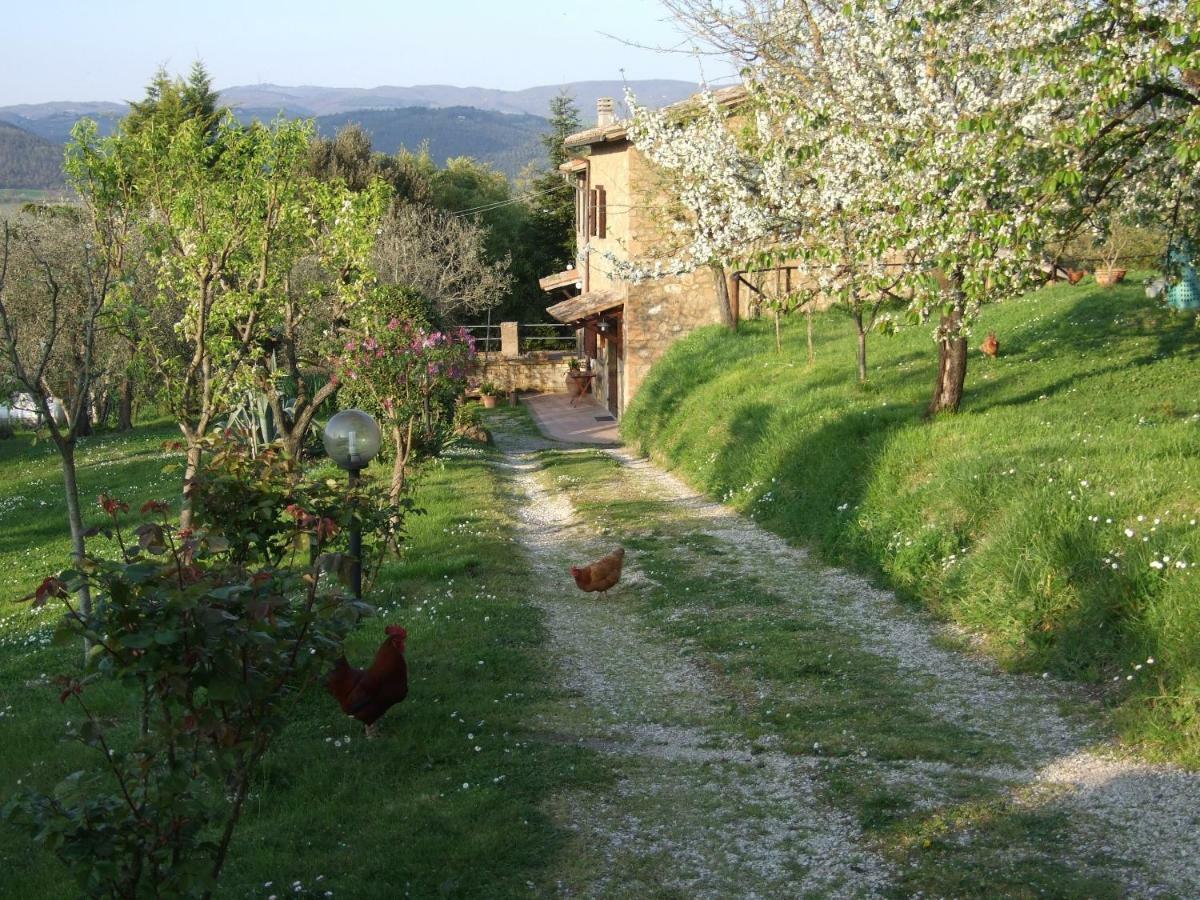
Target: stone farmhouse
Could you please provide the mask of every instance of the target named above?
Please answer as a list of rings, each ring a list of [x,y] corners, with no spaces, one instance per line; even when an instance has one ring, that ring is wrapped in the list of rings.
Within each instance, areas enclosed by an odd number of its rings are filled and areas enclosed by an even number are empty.
[[[651,255],[662,229],[655,215],[655,179],[652,167],[629,141],[625,123],[615,120],[612,99],[600,99],[596,126],[570,136],[564,144],[574,158],[559,167],[576,187],[576,268],[540,279],[543,290],[559,300],[547,309],[554,318],[582,330],[583,352],[595,376],[594,395],[614,416],[621,417],[651,368],[673,342],[701,326],[721,322],[716,289],[709,271],[632,283],[614,273],[614,260],[639,260]],[[737,105],[746,94],[740,85],[716,93],[722,105]],[[739,316],[736,288],[730,294],[733,317]],[[667,109],[686,110],[690,100]]]

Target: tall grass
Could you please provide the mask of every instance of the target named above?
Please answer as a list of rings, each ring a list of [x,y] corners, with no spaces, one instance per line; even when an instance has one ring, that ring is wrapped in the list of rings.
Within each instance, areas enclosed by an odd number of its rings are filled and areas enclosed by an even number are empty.
[[[1053,287],[986,309],[976,335],[995,330],[1002,350],[994,361],[973,350],[962,412],[927,422],[921,418],[934,378],[935,349],[926,328],[871,338],[870,383],[855,385],[853,330],[848,318],[834,311],[817,321],[817,363],[807,368],[803,322],[785,324],[783,354],[776,353],[771,324],[749,321],[735,335],[710,327],[679,343],[657,364],[623,422],[624,435],[716,497],[727,500],[789,539],[815,547],[829,559],[869,572],[904,596],[978,633],[985,647],[1009,667],[1094,682],[1116,706],[1124,736],[1153,753],[1200,766],[1200,479],[1200,332],[1191,319],[1173,316],[1145,298],[1140,282],[1110,290],[1087,285]]]

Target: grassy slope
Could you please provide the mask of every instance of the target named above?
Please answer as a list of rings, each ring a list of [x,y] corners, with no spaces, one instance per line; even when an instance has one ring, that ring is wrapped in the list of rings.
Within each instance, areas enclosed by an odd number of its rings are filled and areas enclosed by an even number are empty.
[[[523,725],[548,695],[541,617],[523,600],[528,573],[523,557],[514,551],[500,485],[479,448],[431,466],[420,483],[416,500],[428,513],[412,519],[405,561],[386,568],[373,599],[380,605],[380,618],[364,622],[348,649],[353,662],[364,664],[378,645],[385,622],[400,622],[409,630],[410,700],[386,716],[379,740],[364,741],[361,726],[341,715],[333,701],[316,690],[303,698],[293,723],[267,759],[241,827],[221,896],[318,896],[331,889],[336,897],[465,896],[503,897],[529,893],[528,883],[542,886],[565,841],[542,811],[550,791],[600,778],[588,751],[530,741]],[[47,786],[71,770],[96,764],[88,750],[59,741],[64,711],[40,675],[67,670],[72,658],[46,645],[52,613],[36,619],[8,602],[60,562],[65,551],[54,456],[24,440],[0,442],[0,578],[0,736],[0,803],[19,780]],[[170,493],[178,476],[162,476],[159,443],[171,430],[151,430],[91,441],[84,452],[84,497],[90,499],[102,486],[133,502]],[[73,896],[76,892],[61,865],[32,847],[27,834],[0,825],[1,895],[33,898]],[[109,694],[104,703],[118,713],[125,709],[122,698]]]
[[[1145,299],[1138,284],[1107,291],[1088,284],[1050,288],[986,310],[978,334],[997,331],[1001,356],[992,361],[973,351],[962,413],[927,424],[920,418],[932,386],[934,351],[926,328],[871,340],[870,387],[854,384],[852,329],[836,312],[817,319],[817,364],[806,367],[802,321],[785,325],[783,355],[777,355],[768,322],[745,323],[736,336],[708,328],[677,344],[656,367],[622,424],[627,438],[782,535],[818,548],[829,558],[874,573],[897,590],[978,632],[1008,666],[1101,682],[1121,701],[1127,737],[1170,756],[1200,765],[1200,570],[1200,428],[1200,382],[1195,371],[1200,335],[1190,320],[1170,317]]]

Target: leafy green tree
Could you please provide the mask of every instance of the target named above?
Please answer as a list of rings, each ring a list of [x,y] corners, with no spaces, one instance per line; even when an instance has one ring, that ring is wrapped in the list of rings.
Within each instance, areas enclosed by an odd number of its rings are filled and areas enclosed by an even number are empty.
[[[132,211],[141,234],[143,260],[156,287],[139,333],[139,346],[153,371],[187,444],[186,482],[198,471],[205,435],[229,409],[231,398],[251,380],[252,362],[264,351],[258,340],[260,325],[307,238],[311,226],[306,209],[304,166],[312,127],[301,122],[243,126],[227,115],[211,133],[199,117],[175,125],[169,120],[150,120],[145,127],[100,140],[94,123],[80,122],[67,153],[86,200],[107,209],[111,199],[131,192],[138,204]],[[190,523],[191,509],[185,501],[181,522]]]
[[[309,151],[308,168],[312,176],[323,181],[341,180],[351,191],[365,191],[374,179],[381,179],[391,187],[394,203],[429,204],[433,202],[433,181],[437,168],[424,147],[416,153],[403,150],[393,156],[373,152],[370,137],[360,125],[352,123],[340,129],[333,138],[314,137]]]
[[[529,260],[540,277],[571,266],[575,258],[575,199],[571,186],[558,169],[569,158],[565,145],[566,138],[580,129],[579,111],[572,97],[564,92],[550,101],[550,131],[542,139],[547,151],[548,167],[529,183],[528,216],[525,225],[525,244]]]
[[[193,64],[186,80],[180,77],[171,77],[164,67],[160,67],[147,87],[144,99],[130,104],[130,112],[122,122],[121,129],[128,134],[135,134],[150,127],[177,127],[188,120],[198,120],[210,134],[214,132],[223,110],[219,106],[219,95],[212,86],[211,78],[202,62],[197,60]]]
[[[308,182],[305,189],[308,226],[304,248],[283,280],[278,300],[264,310],[262,352],[256,359],[256,389],[267,399],[281,444],[298,459],[315,416],[339,386],[329,362],[344,342],[342,333],[374,310],[378,296],[373,261],[381,221],[391,201],[390,187],[380,178],[372,178],[360,192],[349,189],[341,180]]]
[[[131,137],[154,131],[173,134],[184,122],[193,121],[211,138],[214,134],[221,112],[218,93],[212,87],[211,78],[202,62],[195,61],[186,79],[170,76],[165,68],[160,67],[148,85],[143,100],[131,104],[130,112],[121,123],[121,132]],[[118,430],[131,430],[134,396],[139,375],[146,375],[137,351],[141,313],[145,310],[137,302],[139,281],[146,281],[144,271],[138,277],[126,278],[133,288],[124,299],[126,308],[116,320],[118,332],[124,336],[128,350],[126,368],[120,387]],[[135,256],[130,254],[130,263],[135,264]]]
[[[126,223],[120,211],[125,195],[109,198],[109,203],[97,204],[85,195],[83,211],[71,208],[43,208],[12,222],[0,221],[0,370],[31,398],[60,457],[73,558],[78,565],[85,555],[84,532],[76,473],[75,451],[83,426],[89,422],[88,404],[94,382],[104,374],[108,361],[102,352],[103,332],[117,292]],[[86,585],[81,585],[80,606],[85,613],[92,609]]]
[[[341,180],[349,190],[358,191],[365,190],[375,174],[375,168],[370,137],[358,124],[351,124],[340,129],[332,140],[315,136],[309,148],[308,167],[311,174],[324,181]]]
[[[1066,219],[1065,232],[1099,224],[1102,237],[1114,213],[1170,234],[1200,240],[1200,21],[1200,6],[1187,0],[1167,0],[1152,4],[1121,0],[1081,4],[1075,15],[1056,19],[1054,31],[1047,39],[1020,48],[1021,62],[1043,64],[1055,76],[1047,80],[1046,92],[1057,104],[1076,104],[1076,114],[1056,123],[1054,134],[1058,154],[1046,169],[1044,187]]]

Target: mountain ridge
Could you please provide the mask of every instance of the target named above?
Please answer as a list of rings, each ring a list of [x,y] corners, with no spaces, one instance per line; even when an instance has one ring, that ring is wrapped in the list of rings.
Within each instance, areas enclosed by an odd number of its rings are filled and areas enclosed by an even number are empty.
[[[489,111],[545,115],[551,98],[565,90],[574,96],[585,121],[590,118],[598,97],[612,97],[622,104],[626,87],[632,89],[642,103],[652,106],[665,105],[685,98],[699,89],[698,84],[674,79],[646,79],[627,82],[616,80],[588,80],[536,86],[516,90],[437,84],[401,86],[381,85],[367,88],[312,85],[278,85],[271,83],[232,86],[219,90],[220,102],[233,108],[287,108],[306,116],[338,114],[364,109],[469,106]],[[68,100],[0,106],[0,120],[13,121],[16,116],[31,121],[69,113],[81,115],[122,115],[128,110],[128,102]]]
[[[632,89],[642,104],[659,107],[685,98],[697,90],[697,85],[678,80],[660,79],[629,82],[596,80],[537,86],[516,91],[447,85],[381,86],[370,88],[345,88],[267,84],[235,86],[220,91],[220,104],[230,107],[241,120],[270,120],[281,114],[289,118],[313,118],[321,135],[330,136],[340,127],[355,122],[365,127],[377,152],[394,153],[402,146],[413,151],[425,143],[438,165],[450,157],[471,156],[488,163],[512,178],[543,155],[540,137],[550,129],[545,117],[551,100],[564,90],[574,96],[584,126],[594,121],[596,99],[609,96],[617,101],[618,116],[623,114],[625,88]],[[0,107],[0,122],[16,129],[0,135],[0,188],[61,187],[61,170],[56,180],[47,176],[46,161],[53,154],[61,167],[62,150],[76,121],[86,116],[96,119],[101,136],[113,133],[130,106],[107,101],[55,101]],[[46,148],[30,138],[49,144]]]

